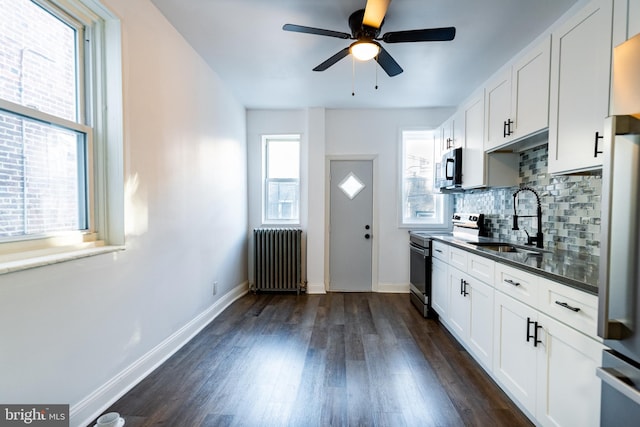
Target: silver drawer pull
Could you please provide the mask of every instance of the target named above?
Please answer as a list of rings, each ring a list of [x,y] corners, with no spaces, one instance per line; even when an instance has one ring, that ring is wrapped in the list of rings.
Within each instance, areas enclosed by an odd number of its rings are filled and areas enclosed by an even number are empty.
[[[503,281],[511,285],[516,286],[520,286],[520,283],[518,282],[514,282],[514,281],[510,279],[506,279]]]
[[[555,301],[555,304],[559,305],[570,310],[574,312],[576,312],[580,311],[580,308],[570,306],[565,302]]]
[[[435,250],[436,252],[441,253],[442,253],[442,250],[436,249]]]

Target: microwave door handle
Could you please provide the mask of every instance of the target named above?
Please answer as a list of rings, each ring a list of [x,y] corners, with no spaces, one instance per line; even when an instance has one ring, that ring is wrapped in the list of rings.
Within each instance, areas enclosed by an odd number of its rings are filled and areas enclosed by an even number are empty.
[[[448,180],[453,180],[454,178],[454,159],[452,158],[448,158],[446,159],[445,170],[445,179]],[[451,163],[451,167],[449,166]],[[448,173],[451,172],[451,174]]]

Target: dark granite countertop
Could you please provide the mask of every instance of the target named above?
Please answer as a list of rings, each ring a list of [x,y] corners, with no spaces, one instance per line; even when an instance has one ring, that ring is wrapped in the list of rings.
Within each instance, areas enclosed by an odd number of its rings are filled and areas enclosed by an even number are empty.
[[[472,240],[451,235],[433,235],[432,238],[459,248],[532,273],[584,291],[596,295],[598,291],[599,257],[590,255],[583,255],[563,250],[546,251],[535,255],[517,252],[497,252],[472,244],[479,242],[495,242],[495,239],[479,237]],[[511,244],[513,242],[503,242]]]

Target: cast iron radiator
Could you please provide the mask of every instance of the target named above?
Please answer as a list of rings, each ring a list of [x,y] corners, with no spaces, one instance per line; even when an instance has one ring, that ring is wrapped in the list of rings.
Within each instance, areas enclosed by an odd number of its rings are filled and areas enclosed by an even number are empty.
[[[258,228],[253,230],[254,246],[254,280],[253,291],[293,291],[300,292],[302,285],[302,230],[294,228]]]

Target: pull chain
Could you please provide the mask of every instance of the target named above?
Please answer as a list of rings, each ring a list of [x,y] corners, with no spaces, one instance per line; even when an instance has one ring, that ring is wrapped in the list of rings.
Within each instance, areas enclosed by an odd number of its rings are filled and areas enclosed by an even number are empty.
[[[378,88],[378,55],[376,55],[375,60],[375,65],[374,63],[375,71],[375,90],[379,89]]]
[[[355,59],[352,54],[352,96],[355,96]]]

